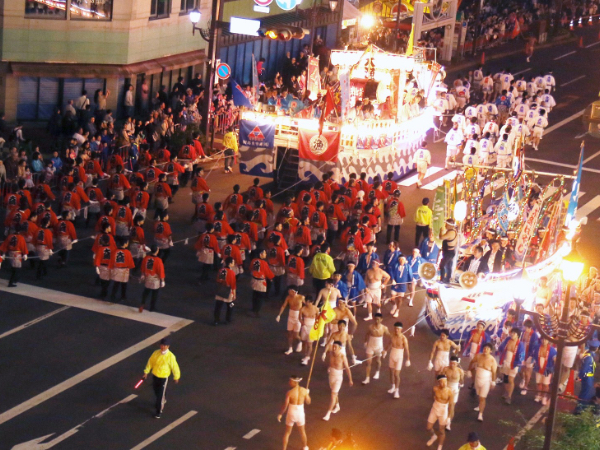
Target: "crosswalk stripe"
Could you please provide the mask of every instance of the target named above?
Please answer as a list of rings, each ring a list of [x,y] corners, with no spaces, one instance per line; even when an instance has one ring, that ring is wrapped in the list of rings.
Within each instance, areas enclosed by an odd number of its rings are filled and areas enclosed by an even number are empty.
[[[437,187],[441,186],[445,180],[451,180],[455,178],[458,174],[458,171],[455,170],[437,179],[422,187],[423,190],[433,190],[437,189]]]
[[[416,174],[398,183],[401,186],[409,186],[413,185],[417,182],[418,178],[418,174]],[[425,177],[426,178],[435,174],[443,169],[440,167],[434,166],[430,166],[427,170]]]
[[[600,206],[600,195],[594,196],[594,198],[577,210],[576,214],[576,218],[579,220],[587,216]]]

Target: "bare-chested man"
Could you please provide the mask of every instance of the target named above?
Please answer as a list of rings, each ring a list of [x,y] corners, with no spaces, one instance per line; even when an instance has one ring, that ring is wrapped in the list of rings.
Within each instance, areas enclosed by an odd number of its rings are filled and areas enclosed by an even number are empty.
[[[452,391],[454,395],[453,400],[455,406],[457,402],[459,395],[460,389],[464,384],[464,373],[463,369],[459,366],[460,360],[457,355],[450,358],[450,365],[443,370],[443,374],[447,376],[447,385]],[[452,413],[448,418],[446,425],[446,430],[451,431],[451,421],[453,420],[454,414]]]
[[[544,304],[544,310],[548,310],[552,296],[553,292],[548,283],[548,279],[545,275],[539,278],[540,284],[537,289],[535,294],[536,298],[536,304]]]
[[[470,332],[469,338],[465,346],[465,350],[464,354],[472,359],[478,354],[481,353],[484,344],[487,343],[488,337],[486,334],[485,329],[486,324],[482,321],[478,321],[475,329]],[[470,377],[474,377],[474,372],[470,374]]]
[[[300,337],[303,344],[304,356],[301,363],[303,365],[307,365],[311,357],[312,353],[313,343],[314,341],[310,339],[310,332],[314,326],[315,320],[319,313],[319,309],[314,305],[312,295],[306,295],[304,301],[304,305],[300,311],[301,321]]]
[[[309,390],[298,385],[303,378],[291,376],[289,382],[291,389],[287,392],[284,404],[280,413],[276,418],[280,423],[283,416],[287,409],[286,424],[286,428],[283,440],[283,450],[287,449],[289,438],[295,424],[300,432],[303,445],[303,450],[308,450],[307,439],[305,428],[305,418],[304,405],[310,405],[311,401]]]
[[[329,323],[333,326],[342,320],[346,322],[347,326],[348,338],[345,342],[345,346],[347,346],[348,354],[353,364],[356,364],[356,356],[354,351],[352,342],[353,336],[357,329],[358,324],[354,315],[351,310],[347,307],[347,303],[345,299],[341,298],[338,301],[338,306],[334,310],[336,317]],[[349,325],[353,323],[353,327]]]
[[[503,374],[508,377],[508,383],[505,384],[505,394],[502,396],[507,404],[511,404],[512,392],[513,394],[515,383],[515,378],[519,371],[520,367],[523,363],[525,359],[525,348],[524,343],[520,341],[521,333],[521,329],[514,327],[510,331],[510,335],[502,343],[499,348],[501,359],[500,363],[502,367]]]
[[[342,353],[346,356],[346,344],[348,340],[349,336],[347,329],[347,324],[345,320],[340,320],[336,325],[337,331],[331,333],[328,339],[327,339],[325,348],[321,359],[325,362],[327,353],[331,350],[334,342],[336,341],[341,342],[342,346]]]
[[[391,340],[387,348],[389,355],[389,362],[390,378],[392,385],[388,392],[388,393],[393,394],[396,399],[400,398],[399,389],[401,371],[404,359],[404,355],[406,352],[406,367],[410,367],[410,356],[408,340],[403,333],[403,324],[397,321],[394,325],[394,331],[391,336]]]
[[[443,445],[445,438],[445,428],[446,422],[449,416],[454,414],[454,395],[452,391],[447,385],[447,377],[442,374],[437,375],[437,385],[433,387],[433,396],[434,402],[427,421],[427,430],[431,432],[432,436],[427,443],[427,446],[431,446],[437,439],[438,442],[437,450],[442,450]],[[436,422],[439,422],[439,429],[437,432],[434,428]]]
[[[384,336],[390,337],[390,333],[387,327],[382,324],[382,313],[376,313],[374,317],[375,321],[370,325],[365,337],[365,344],[367,359],[366,378],[362,383],[366,385],[370,383],[371,368],[373,359],[376,359],[376,371],[372,379],[379,379],[381,363],[381,357],[385,357],[386,353],[384,349],[383,340]]]
[[[331,278],[326,280],[325,284],[325,288],[321,289],[318,294],[316,302],[317,307],[322,308],[325,301],[329,302],[332,309],[336,309],[339,298],[342,298],[340,291],[335,287],[335,282]],[[328,338],[332,331],[335,331],[336,327],[332,327],[331,324],[327,324],[325,328],[325,337],[322,342],[320,346],[324,347]]]
[[[377,308],[377,312],[380,313],[381,309],[382,285],[384,286],[388,284],[391,279],[390,275],[380,268],[380,262],[375,260],[371,262],[371,268],[365,273],[366,293],[365,297],[366,299],[368,310],[368,316],[363,320],[372,320],[372,305],[375,304]]]
[[[300,310],[302,309],[304,301],[304,297],[298,294],[298,288],[292,285],[288,287],[288,294],[284,302],[276,319],[277,322],[279,322],[283,313],[288,305],[289,307],[289,311],[288,315],[287,328],[288,350],[284,352],[287,356],[293,352],[293,346],[294,340],[298,341],[296,352],[302,351],[302,341],[300,338],[299,333],[301,328],[300,315]]]
[[[328,346],[329,362],[329,366],[328,370],[329,376],[329,383],[331,390],[331,400],[329,408],[323,420],[328,421],[331,414],[340,411],[339,397],[339,393],[343,380],[343,372],[346,371],[349,379],[349,385],[353,386],[352,374],[349,367],[347,358],[345,354],[342,350],[344,348],[342,342],[337,340],[333,342],[331,349]],[[340,324],[344,322],[341,320]]]
[[[479,398],[479,406],[474,409],[479,412],[478,417],[478,421],[483,421],[483,415],[486,405],[486,399],[490,389],[494,387],[497,373],[497,364],[496,360],[492,354],[493,346],[491,343],[486,343],[483,347],[482,353],[477,354],[471,361],[469,367],[470,373],[475,373],[474,384],[476,392]]]
[[[460,352],[460,346],[456,344],[449,339],[449,330],[445,329],[440,332],[440,338],[436,340],[433,346],[428,365],[428,370],[434,369],[436,376],[441,374],[444,368],[450,366],[450,352],[453,348],[457,353]]]

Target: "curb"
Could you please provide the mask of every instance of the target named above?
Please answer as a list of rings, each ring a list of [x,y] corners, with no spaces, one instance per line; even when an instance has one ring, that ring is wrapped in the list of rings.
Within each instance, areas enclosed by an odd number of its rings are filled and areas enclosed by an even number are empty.
[[[524,50],[522,47],[521,49],[508,51],[492,55],[486,56],[486,62],[499,59],[518,54],[524,54]],[[537,46],[536,50],[547,48],[562,44],[573,43],[577,42],[578,38],[576,36],[572,36],[572,37],[558,41],[542,44]],[[479,61],[475,60],[470,61],[462,63],[458,65],[454,66],[452,65],[448,67],[447,73],[458,71],[461,71],[472,66],[476,66],[479,65]]]

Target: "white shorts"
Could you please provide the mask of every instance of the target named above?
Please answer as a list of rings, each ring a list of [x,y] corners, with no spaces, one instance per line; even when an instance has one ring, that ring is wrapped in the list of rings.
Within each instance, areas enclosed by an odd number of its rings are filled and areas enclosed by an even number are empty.
[[[511,368],[510,365],[510,360],[504,364],[502,368],[502,370],[504,374],[509,376],[510,377],[516,377],[519,371],[519,367]]]
[[[433,362],[435,372],[439,372],[450,365],[450,352],[446,351],[440,351],[438,350],[436,354],[435,358]]]
[[[427,162],[423,161],[417,161],[416,166],[418,174],[419,173],[426,173],[428,165]]]
[[[482,398],[487,398],[487,396],[491,387],[492,379],[492,372],[488,370],[477,367],[476,371],[474,384],[477,395]]]
[[[458,153],[458,148],[455,146],[447,146],[447,150],[446,155],[448,157],[455,157]]]
[[[290,426],[290,427],[295,425],[300,426],[305,426],[305,418],[304,405],[294,405],[290,404],[288,407],[288,411],[286,417],[286,426]]]
[[[310,318],[306,317],[308,318],[304,318],[303,323],[301,327],[300,334],[301,340],[308,343],[309,339],[310,331],[311,331],[314,325],[316,319],[314,318]]]
[[[299,317],[300,311],[289,310],[287,325],[287,331],[290,331],[299,332],[301,328],[301,324],[299,320]]]
[[[341,387],[343,380],[343,370],[330,367],[328,368],[329,378],[329,385],[332,392],[337,394]]]
[[[528,368],[533,368],[534,366],[534,362],[532,357],[528,357],[525,362],[525,366]]]
[[[433,405],[430,412],[428,419],[428,423],[435,424],[437,420],[441,426],[445,426],[448,418],[448,413],[449,405],[434,401]]]
[[[460,388],[458,382],[448,382],[448,387],[450,388],[454,395],[454,403],[456,404],[458,400]]]
[[[537,384],[550,385],[552,376],[552,374],[550,374],[546,376],[544,374],[540,373],[536,373],[536,382]]]
[[[380,305],[381,303],[382,292],[381,287],[381,282],[374,283],[368,284],[366,296],[366,303],[373,303],[376,305]]]
[[[569,369],[573,367],[577,354],[578,348],[577,346],[565,346],[565,347],[563,352],[562,361],[563,366],[569,368]]]
[[[366,351],[367,356],[371,358],[374,354],[375,355],[379,356],[383,351],[383,337],[376,337],[370,336],[369,339]]]
[[[403,362],[403,357],[404,349],[393,348],[390,350],[389,363],[389,368],[394,370],[399,372],[402,368]]]
[[[543,135],[544,129],[540,127],[534,127],[532,132],[532,136],[537,138],[541,139]]]

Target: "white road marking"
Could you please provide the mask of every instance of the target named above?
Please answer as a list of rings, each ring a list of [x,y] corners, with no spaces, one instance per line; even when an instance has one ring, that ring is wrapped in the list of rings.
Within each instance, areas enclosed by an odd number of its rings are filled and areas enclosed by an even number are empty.
[[[596,209],[600,206],[600,195],[594,196],[594,198],[584,205],[579,207],[576,212],[576,216],[577,220],[580,220],[592,213]]]
[[[124,350],[53,387],[10,409],[0,414],[0,425],[16,417],[25,412],[88,379],[106,369],[122,361],[136,353],[154,344],[161,339],[179,330],[192,323],[194,321],[182,319],[177,323]]]
[[[571,55],[576,53],[576,51],[572,51],[570,52],[565,54],[558,57],[554,58],[554,60],[558,60]]]
[[[45,315],[39,317],[33,320],[22,325],[12,329],[0,335],[0,339],[1,339],[22,330],[42,321],[57,314],[70,308],[70,306],[64,306]]]
[[[514,444],[516,444],[525,434],[528,431],[540,420],[545,413],[549,406],[542,406],[538,411],[529,421],[521,431],[515,436],[515,440]],[[508,445],[503,448],[503,450],[508,450]]]
[[[599,155],[600,155],[600,150],[589,157],[585,159],[584,158],[583,164],[587,163],[588,162],[593,159]]]
[[[137,397],[137,395],[132,394],[120,401],[97,414],[52,440],[43,444],[43,441],[54,434],[54,433],[49,434],[24,443],[18,444],[12,447],[12,450],[43,450],[51,448],[75,434],[88,422],[96,418],[100,418],[107,414],[111,409],[121,404],[127,403]]]
[[[398,185],[403,186],[411,186],[415,184],[417,182],[418,178],[418,174],[416,174],[398,183]],[[433,175],[438,172],[444,169],[440,168],[442,167],[432,166],[427,169],[427,171],[425,177],[426,178]]]
[[[256,435],[256,434],[260,433],[261,430],[259,429],[253,429],[245,435],[242,437],[245,439],[250,439]]]
[[[582,75],[572,80],[567,82],[560,85],[560,87],[563,87],[573,83],[577,81],[586,77],[586,75]]]
[[[236,450],[236,447],[228,447],[224,450]]]
[[[514,73],[513,76],[519,75],[530,71],[531,70],[533,69],[530,68],[526,68],[528,69],[525,69],[521,71]]]
[[[0,286],[0,291],[3,291],[54,303],[123,318],[158,326],[166,328],[180,322],[182,318],[167,315],[153,312],[145,312],[140,314],[137,307],[131,307],[81,296],[25,284],[20,283],[16,288],[9,288],[5,286]]]
[[[192,410],[169,425],[148,438],[130,450],[140,450],[146,447],[178,426],[192,417],[197,414],[197,411]]]
[[[458,175],[458,171],[454,170],[440,178],[437,179],[426,185],[422,186],[422,188],[420,189],[427,190],[433,190],[437,189],[437,187],[442,185],[443,184],[445,180],[449,180],[453,179]]]
[[[585,47],[585,48],[589,48],[594,46],[600,44],[600,41],[593,43],[586,46]]]
[[[577,167],[577,165],[573,165],[561,163],[557,163],[557,162],[533,158],[527,158],[526,156],[525,160],[535,162],[547,164],[556,166],[569,168],[575,170]],[[589,168],[583,167],[583,171],[594,173],[600,173],[600,170],[596,169]]]
[[[565,119],[549,127],[544,130],[544,137],[546,136],[553,131],[583,115],[583,114],[585,110],[582,110]]]

